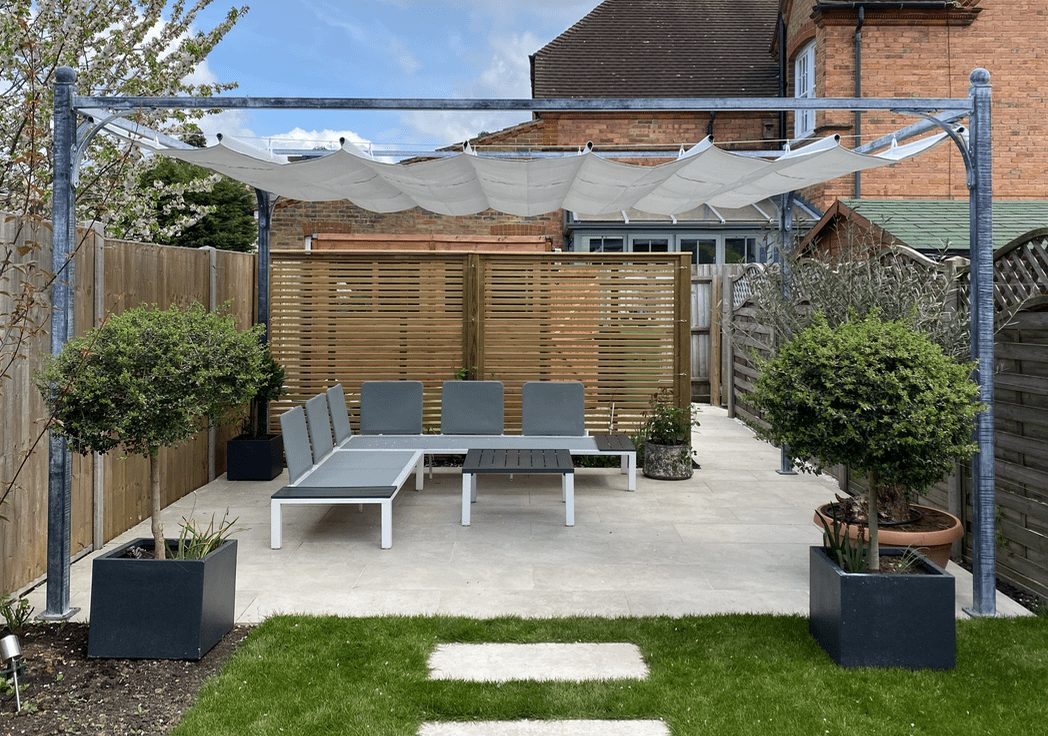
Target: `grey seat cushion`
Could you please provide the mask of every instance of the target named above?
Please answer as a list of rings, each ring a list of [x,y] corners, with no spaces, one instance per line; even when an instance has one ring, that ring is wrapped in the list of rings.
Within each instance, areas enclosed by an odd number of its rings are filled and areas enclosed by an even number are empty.
[[[283,439],[284,450],[289,473],[289,482],[293,483],[313,467],[313,459],[307,432],[306,419],[304,409],[300,406],[291,409],[280,416],[280,422]]]
[[[559,382],[534,381],[524,383],[522,389],[522,435],[573,436],[585,435],[584,388],[582,382]]]
[[[327,402],[334,434],[334,440],[336,444],[340,444],[352,435],[344,391],[341,384],[336,384],[326,390]]]
[[[368,381],[361,384],[361,419],[360,426],[362,434],[422,434],[423,400],[423,384],[419,381]]]
[[[501,381],[445,381],[442,388],[441,433],[452,435],[502,435],[504,428],[504,389]]]
[[[315,462],[320,462],[333,448],[333,443],[327,399],[325,394],[319,394],[306,401],[305,410],[309,433],[309,437]]]

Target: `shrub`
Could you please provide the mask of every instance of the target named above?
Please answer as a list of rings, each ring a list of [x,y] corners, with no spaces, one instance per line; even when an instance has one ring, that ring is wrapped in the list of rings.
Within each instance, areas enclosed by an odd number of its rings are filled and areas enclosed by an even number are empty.
[[[800,468],[817,472],[828,465],[843,464],[870,477],[868,508],[871,570],[880,567],[876,547],[878,508],[907,515],[910,500],[949,472],[954,462],[969,458],[976,448],[972,438],[975,414],[982,409],[975,401],[979,389],[969,376],[973,365],[955,362],[930,340],[901,322],[882,321],[876,313],[831,328],[822,316],[782,346],[776,357],[762,365],[753,398],[770,427],[761,434],[778,445],[788,445]]]
[[[638,444],[645,442],[662,445],[691,445],[691,428],[699,423],[693,416],[691,407],[681,407],[677,405],[671,391],[664,389],[652,396],[650,407],[641,429]]]
[[[128,453],[149,457],[150,467],[152,528],[157,558],[164,558],[166,549],[160,519],[159,448],[182,444],[203,428],[235,418],[240,408],[256,394],[263,380],[264,347],[259,341],[259,327],[239,332],[231,316],[211,313],[198,304],[187,308],[137,307],[109,318],[103,325],[67,343],[38,376],[38,385],[53,416],[52,430],[67,438],[72,451],[105,453],[118,448]]]

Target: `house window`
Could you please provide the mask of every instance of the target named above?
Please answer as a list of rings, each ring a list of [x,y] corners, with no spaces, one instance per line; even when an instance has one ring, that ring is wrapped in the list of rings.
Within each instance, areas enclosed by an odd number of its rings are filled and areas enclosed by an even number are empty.
[[[670,251],[670,242],[668,238],[635,237],[631,239],[632,252],[639,253],[665,253]]]
[[[625,240],[622,236],[599,236],[586,238],[589,252],[597,252],[620,253],[624,252]]]
[[[704,265],[717,264],[717,239],[693,238],[680,238],[680,250],[692,253],[692,264]]]
[[[755,263],[762,261],[756,237],[726,237],[724,240],[725,263]]]
[[[815,45],[814,41],[801,49],[795,58],[794,65],[794,83],[795,97],[807,99],[815,98]],[[797,110],[794,117],[794,138],[803,138],[813,134],[815,127],[815,110]]]

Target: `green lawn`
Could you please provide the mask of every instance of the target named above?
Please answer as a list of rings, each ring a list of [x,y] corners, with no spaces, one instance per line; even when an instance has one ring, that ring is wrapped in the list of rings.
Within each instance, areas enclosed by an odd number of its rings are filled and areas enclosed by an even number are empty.
[[[363,734],[371,736],[414,734],[423,720],[587,718],[663,718],[675,735],[858,735],[965,734],[1024,735],[1048,730],[1048,619],[965,621],[958,625],[958,667],[954,672],[844,671],[832,664],[807,634],[807,620],[799,617],[731,616],[682,618],[521,620],[517,619],[399,618],[340,619],[283,616],[269,619],[251,634],[220,675],[206,684],[198,701],[175,732],[176,736]],[[644,682],[469,684],[426,680],[426,657],[438,642],[502,642],[581,641],[634,642],[640,647],[652,671]]]

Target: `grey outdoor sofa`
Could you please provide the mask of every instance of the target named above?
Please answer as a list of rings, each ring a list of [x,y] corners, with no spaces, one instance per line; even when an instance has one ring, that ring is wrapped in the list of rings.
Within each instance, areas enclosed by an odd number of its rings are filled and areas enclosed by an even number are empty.
[[[522,392],[522,435],[504,435],[503,384],[495,381],[450,381],[443,384],[441,434],[423,434],[422,383],[415,381],[374,381],[361,384],[361,434],[352,433],[343,389],[339,383],[280,416],[290,483],[271,497],[271,548],[278,549],[282,541],[282,508],[286,505],[380,504],[382,516],[381,546],[388,549],[392,543],[392,502],[408,477],[414,472],[417,491],[423,488],[425,455],[465,455],[472,449],[564,450],[574,455],[620,456],[620,469],[628,475],[628,491],[636,490],[636,451],[624,435],[589,435],[585,434],[582,384],[571,382],[526,382]]]

